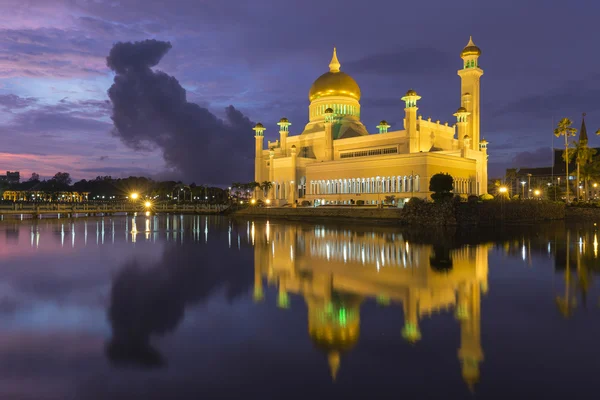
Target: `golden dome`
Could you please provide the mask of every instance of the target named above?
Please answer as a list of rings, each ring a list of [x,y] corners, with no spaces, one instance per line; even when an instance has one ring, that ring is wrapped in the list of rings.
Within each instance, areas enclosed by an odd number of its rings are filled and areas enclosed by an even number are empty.
[[[259,122],[255,125],[255,129],[257,129],[264,128],[263,124]]]
[[[465,113],[467,112],[466,108],[462,107],[461,107],[455,112],[458,113]]]
[[[309,91],[309,101],[312,101],[318,98],[326,96],[347,96],[359,100],[361,95],[360,88],[354,79],[346,73],[340,71],[340,64],[337,58],[335,47],[332,60],[329,66],[330,67],[330,71],[322,75],[315,80]]]
[[[471,55],[480,56],[481,54],[481,50],[476,46],[472,40],[471,36],[469,42],[467,45],[463,50],[461,53],[461,58],[463,58],[467,56],[473,56]]]
[[[378,123],[382,126],[389,126],[388,122],[384,120],[383,120]]]
[[[405,96],[417,96],[417,92],[412,89],[408,90]]]
[[[284,118],[281,118],[279,122],[281,123],[285,123],[289,122],[287,118],[283,117]]]

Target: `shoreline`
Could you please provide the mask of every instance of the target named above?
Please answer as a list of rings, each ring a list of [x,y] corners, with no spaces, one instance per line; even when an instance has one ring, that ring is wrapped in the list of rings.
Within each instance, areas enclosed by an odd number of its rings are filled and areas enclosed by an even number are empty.
[[[368,223],[383,225],[414,226],[487,227],[502,225],[520,225],[524,226],[538,223],[555,221],[576,222],[586,221],[600,223],[600,208],[568,207],[561,203],[548,202],[544,203],[523,202],[521,203],[479,203],[475,204],[461,203],[457,205],[429,203],[418,204],[412,207],[406,206],[402,209],[396,208],[336,207],[304,207],[300,208],[282,207],[268,207],[264,208],[250,207],[233,212],[229,215],[238,218],[263,218],[307,222],[325,222]]]

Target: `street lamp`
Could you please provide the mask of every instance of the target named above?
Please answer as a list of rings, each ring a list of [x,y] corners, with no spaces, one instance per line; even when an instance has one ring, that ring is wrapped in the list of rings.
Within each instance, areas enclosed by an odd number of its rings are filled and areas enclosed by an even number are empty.
[[[522,194],[524,200],[525,197],[525,186],[526,182],[525,181],[521,181],[522,187]]]
[[[534,192],[534,194],[539,200],[539,197],[541,193],[542,192],[538,189],[537,188]]]
[[[499,192],[503,194],[507,192],[508,191],[507,187],[503,186],[502,185],[499,189]]]
[[[144,204],[146,208],[150,208],[152,205],[153,204],[149,201],[146,201]]]
[[[135,193],[133,193],[130,195],[131,199],[136,200],[139,198],[139,194],[134,192]]]

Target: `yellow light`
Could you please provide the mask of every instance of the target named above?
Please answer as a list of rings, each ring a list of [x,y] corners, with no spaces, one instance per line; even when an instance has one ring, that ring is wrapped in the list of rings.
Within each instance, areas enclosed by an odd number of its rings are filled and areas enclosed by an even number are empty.
[[[271,200],[270,199],[266,199],[266,204],[270,204],[271,202]]]
[[[132,193],[131,196],[131,198],[135,200],[136,199],[139,197],[138,193]]]
[[[243,201],[240,201],[240,204],[243,204]]]
[[[148,208],[151,207],[152,203],[150,201],[146,201],[144,205]]]
[[[594,188],[597,188],[598,186],[597,182],[596,184],[595,182],[593,185]]]
[[[539,196],[540,194],[540,190],[535,190],[534,192],[535,196]]]
[[[506,188],[508,187],[503,186],[499,188],[499,192],[502,193],[506,193],[508,189]]]
[[[251,201],[251,204],[255,204],[256,202],[255,198],[254,200],[253,198]]]

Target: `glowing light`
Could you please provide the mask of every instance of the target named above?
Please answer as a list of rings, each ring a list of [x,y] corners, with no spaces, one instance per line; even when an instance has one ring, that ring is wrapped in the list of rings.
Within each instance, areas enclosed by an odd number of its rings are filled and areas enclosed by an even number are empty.
[[[506,193],[508,191],[507,187],[503,186],[502,185],[499,189],[499,192],[502,193]]]
[[[594,257],[597,258],[598,256],[598,241],[597,234],[594,234],[594,243],[593,241]]]
[[[266,201],[266,204],[270,204],[271,202],[271,200],[270,199],[266,199],[265,203]]]
[[[135,200],[136,199],[138,199],[139,195],[138,193],[132,193],[130,197]]]
[[[526,248],[524,244],[522,247],[522,260],[525,261],[526,259]]]
[[[534,192],[535,196],[539,196],[541,194],[540,190],[535,190]]]
[[[251,201],[251,204],[255,204],[256,202],[255,198],[254,200],[253,198]]]
[[[146,208],[150,208],[152,205],[153,204],[149,201],[146,201],[144,204]]]

